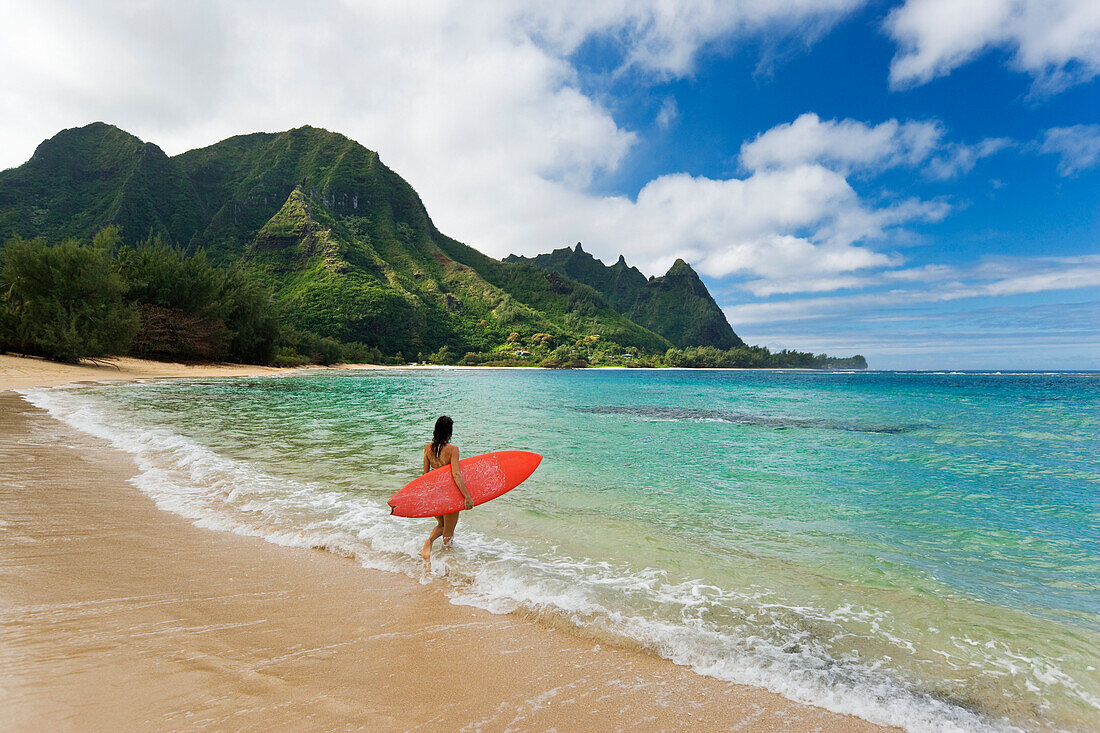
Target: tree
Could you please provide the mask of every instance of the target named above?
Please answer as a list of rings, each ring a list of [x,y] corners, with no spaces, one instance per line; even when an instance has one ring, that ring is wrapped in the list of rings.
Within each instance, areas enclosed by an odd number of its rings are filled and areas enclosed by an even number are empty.
[[[112,237],[107,233],[90,246],[71,239],[50,248],[43,239],[27,240],[16,237],[5,244],[0,271],[0,290],[4,315],[0,322],[0,344],[5,348],[70,363],[86,359],[124,353],[139,326],[135,310],[124,302],[125,283],[115,270],[109,249]]]
[[[270,290],[238,267],[225,271],[213,266],[202,252],[189,255],[157,238],[151,238],[134,247],[124,247],[118,252],[117,267],[127,284],[126,298],[138,307],[142,325],[132,347],[136,355],[165,359],[202,360],[232,360],[250,363],[271,363],[280,334]]]
[[[447,365],[455,363],[455,358],[448,345],[443,345],[438,351],[431,354],[427,357],[427,362],[435,364],[443,364]]]
[[[225,324],[231,335],[229,345],[229,356],[235,360],[246,363],[267,364],[272,360],[280,331],[274,312],[274,307],[270,290],[258,281],[248,279],[242,271],[234,268],[225,275],[220,294],[220,298]]]

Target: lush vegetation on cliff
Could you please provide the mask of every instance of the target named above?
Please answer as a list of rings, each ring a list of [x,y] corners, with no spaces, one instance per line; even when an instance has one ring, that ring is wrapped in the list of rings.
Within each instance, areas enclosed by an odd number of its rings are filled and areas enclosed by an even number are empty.
[[[744,345],[694,270],[679,258],[664,276],[647,278],[636,268],[629,266],[621,255],[615,265],[607,266],[587,252],[578,243],[574,248],[562,248],[531,258],[512,255],[504,260],[510,263],[529,263],[541,268],[564,275],[597,290],[615,310],[648,329],[663,336],[677,347],[706,346],[727,349]]]

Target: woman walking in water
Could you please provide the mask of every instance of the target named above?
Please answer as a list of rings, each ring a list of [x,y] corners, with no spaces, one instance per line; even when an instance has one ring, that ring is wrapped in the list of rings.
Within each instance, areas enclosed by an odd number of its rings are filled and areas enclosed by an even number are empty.
[[[473,509],[474,503],[465,485],[459,465],[459,448],[449,443],[453,430],[453,421],[449,416],[439,416],[435,424],[432,442],[424,446],[422,474],[449,464],[454,481],[465,500],[465,509]],[[425,564],[430,563],[432,545],[437,538],[442,537],[444,547],[450,547],[460,512],[455,512],[450,514],[436,516],[437,525],[433,529],[429,537],[424,543],[421,554]]]

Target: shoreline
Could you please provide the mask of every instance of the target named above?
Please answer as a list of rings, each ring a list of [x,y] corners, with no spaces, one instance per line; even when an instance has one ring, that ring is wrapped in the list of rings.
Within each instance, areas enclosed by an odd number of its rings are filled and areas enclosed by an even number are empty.
[[[722,682],[643,651],[597,644],[576,633],[532,620],[521,613],[501,615],[450,603],[439,589],[326,552],[277,546],[258,539],[200,527],[158,507],[128,481],[138,471],[130,456],[57,421],[7,390],[11,378],[0,360],[0,535],[1,595],[0,701],[16,728],[154,727],[159,728],[284,726],[307,730],[360,725],[383,730],[404,730],[423,724],[501,729],[569,728],[584,720],[609,728],[676,729],[691,725],[752,730],[882,730],[863,720],[792,701],[762,689]],[[127,364],[126,379],[284,374],[303,370],[189,367],[151,371]],[[47,369],[37,387],[80,381]]]
[[[555,369],[537,366],[485,366],[421,364],[391,365],[365,364],[306,365],[295,367],[279,367],[228,363],[192,364],[165,362],[127,357],[118,357],[96,363],[65,364],[46,360],[40,357],[0,354],[0,391],[38,387],[51,387],[85,381],[132,381],[142,379],[236,377],[269,376],[275,377],[317,371],[416,369],[469,370],[518,370],[541,369],[552,371],[614,370],[621,371],[657,371],[802,372],[852,371],[802,368],[754,368],[598,366],[579,369]]]
[[[39,387],[52,387],[79,382],[106,381],[132,381],[144,379],[274,376],[284,376],[308,371],[354,369],[360,370],[389,368],[383,366],[366,364],[325,366],[279,367],[225,363],[211,364],[187,364],[123,357],[114,358],[100,363],[65,364],[46,360],[39,357],[28,357],[0,354],[0,391]]]

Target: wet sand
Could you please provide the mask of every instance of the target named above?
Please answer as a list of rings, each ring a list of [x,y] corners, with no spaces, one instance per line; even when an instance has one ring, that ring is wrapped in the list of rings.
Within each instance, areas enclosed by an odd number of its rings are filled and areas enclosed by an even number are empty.
[[[127,481],[136,471],[129,457],[56,421],[10,392],[0,392],[0,729],[15,730],[217,729],[222,730],[549,730],[638,730],[857,731],[879,729],[858,719],[799,704],[759,689],[719,682],[638,650],[610,648],[516,614],[502,616],[449,603],[440,590],[321,551],[277,547],[260,540],[202,528],[158,508]]]
[[[98,363],[63,364],[34,357],[22,357],[0,354],[0,390],[53,386],[82,381],[116,380],[120,381],[150,378],[192,378],[257,376],[261,375],[274,376],[290,374],[298,371],[327,368],[314,365],[304,367],[286,368],[240,364],[182,364],[124,357],[118,357]],[[385,368],[374,365],[350,365],[340,364],[327,369],[358,369]]]

